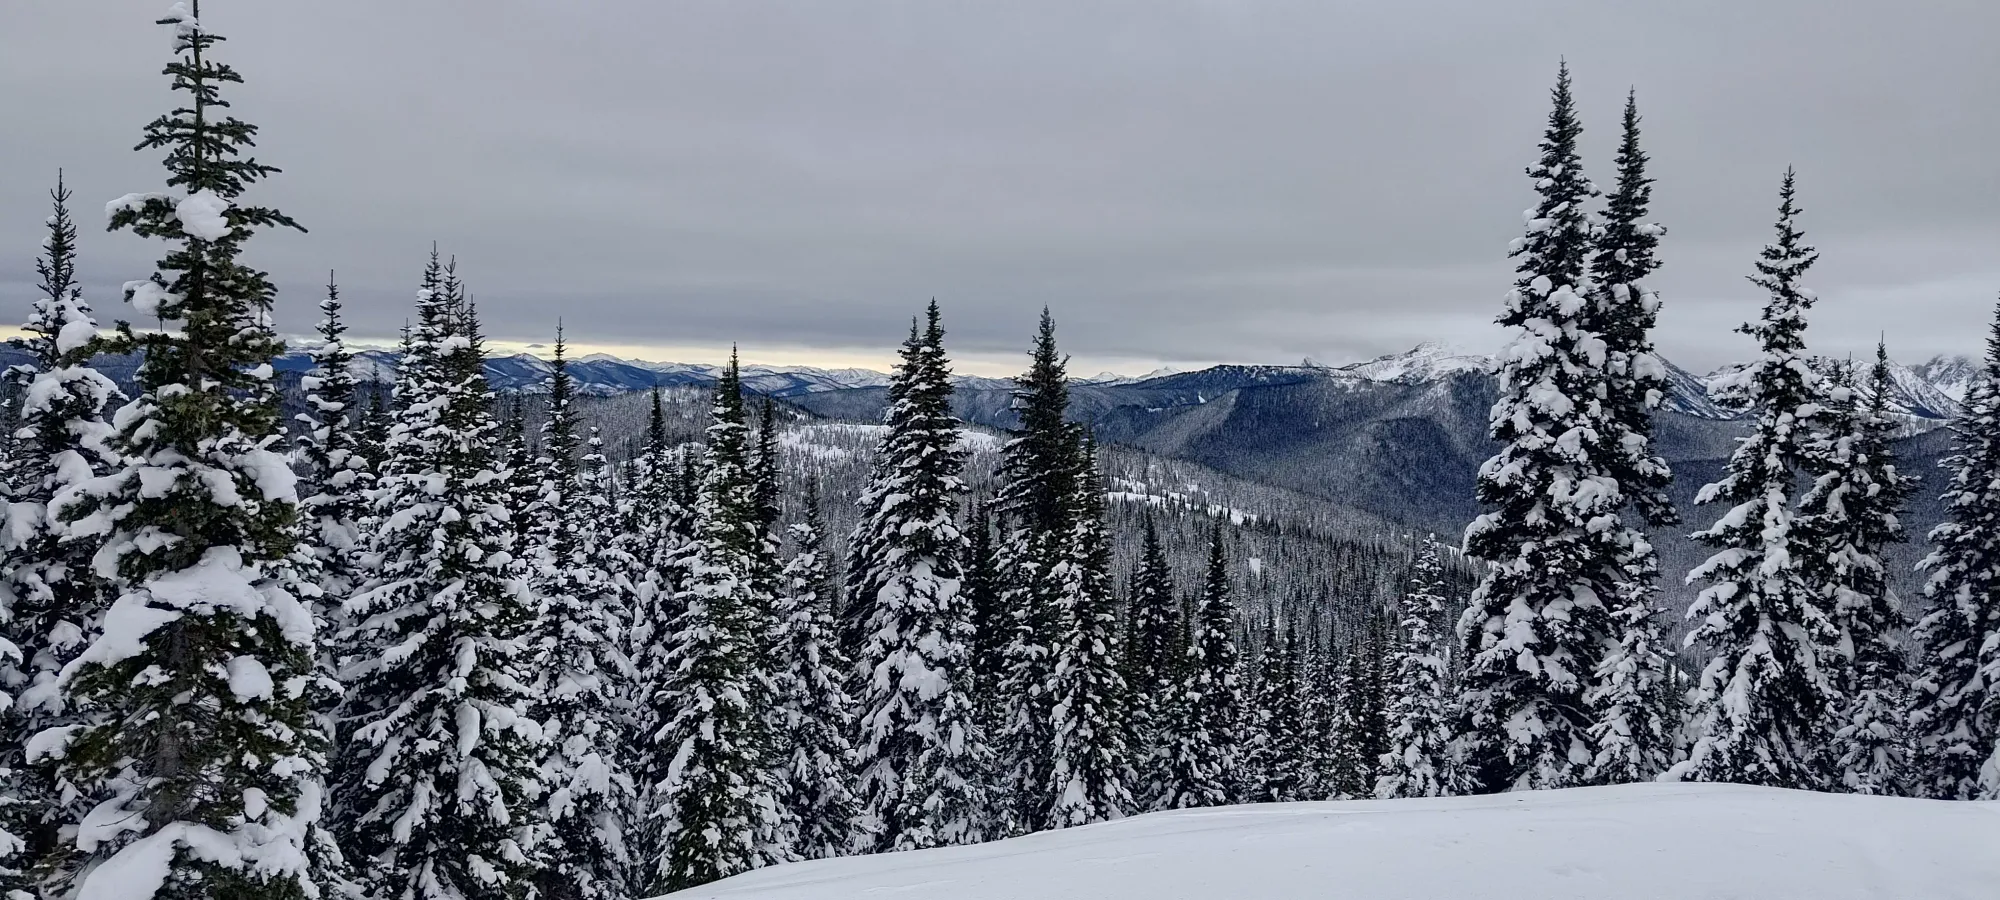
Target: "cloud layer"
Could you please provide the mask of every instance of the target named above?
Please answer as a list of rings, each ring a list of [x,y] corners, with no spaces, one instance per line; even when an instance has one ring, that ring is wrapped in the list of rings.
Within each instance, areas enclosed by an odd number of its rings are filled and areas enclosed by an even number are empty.
[[[1363,358],[1435,338],[1489,350],[1501,337],[1489,323],[1510,277],[1503,247],[1515,235],[1556,59],[1572,64],[1586,121],[1587,164],[1607,181],[1616,117],[1628,85],[1638,90],[1666,238],[1661,345],[1697,367],[1748,354],[1748,340],[1726,333],[1761,301],[1742,277],[1769,230],[1779,172],[1798,166],[1808,234],[1823,250],[1813,342],[1827,352],[1860,351],[1885,330],[1898,357],[1975,351],[2000,280],[2000,177],[1990,149],[2000,143],[2000,59],[1987,47],[2000,7],[1974,0],[1865,4],[1691,0],[1669,4],[1436,0],[1357,5],[1316,2],[705,3],[353,0],[329,5],[209,0],[202,12],[249,83],[229,96],[264,132],[258,157],[287,170],[257,192],[313,230],[252,243],[285,292],[280,325],[303,332],[327,268],[338,269],[358,332],[393,335],[431,240],[457,255],[497,338],[546,341],[560,315],[576,342],[696,354],[728,346],[848,362],[887,355],[919,304],[938,296],[961,356],[1011,367],[1046,303],[1082,367]],[[102,200],[159,184],[158,160],[127,150],[169,102],[156,0],[16,4],[0,34],[0,159],[0,317],[23,314],[46,182],[65,166],[88,224]],[[103,309],[117,283],[145,275],[156,245],[86,228],[83,267]]]

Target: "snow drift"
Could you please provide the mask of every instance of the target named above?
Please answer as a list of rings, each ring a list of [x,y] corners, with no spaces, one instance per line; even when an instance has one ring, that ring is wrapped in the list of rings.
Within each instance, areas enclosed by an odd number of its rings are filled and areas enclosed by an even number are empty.
[[[1992,900],[2000,897],[2000,805],[1820,794],[1728,785],[1625,785],[1621,786],[1451,799],[1255,805],[1165,813],[980,845],[803,863],[752,872],[672,896],[677,900],[852,900],[889,897],[958,900],[1479,900],[1695,900],[1729,898],[1840,900]]]

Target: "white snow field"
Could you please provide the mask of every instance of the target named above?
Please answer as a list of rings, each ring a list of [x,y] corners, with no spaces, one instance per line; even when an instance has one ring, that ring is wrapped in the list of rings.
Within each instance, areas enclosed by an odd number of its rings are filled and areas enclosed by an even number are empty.
[[[676,900],[1201,900],[1760,900],[1995,900],[2000,897],[2000,802],[1966,803],[1820,794],[1728,785],[1658,784],[1443,799],[1253,805],[1164,813],[974,846],[800,863],[757,871],[673,895]]]

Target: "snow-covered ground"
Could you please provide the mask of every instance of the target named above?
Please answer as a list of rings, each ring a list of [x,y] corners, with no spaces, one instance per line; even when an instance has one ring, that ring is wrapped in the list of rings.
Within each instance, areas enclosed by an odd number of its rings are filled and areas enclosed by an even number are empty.
[[[675,895],[676,900],[919,900],[1591,900],[1993,900],[2000,897],[2000,803],[1960,803],[1805,793],[1727,785],[1635,785],[1469,798],[1257,805],[1159,814],[976,846],[803,863],[758,871]]]

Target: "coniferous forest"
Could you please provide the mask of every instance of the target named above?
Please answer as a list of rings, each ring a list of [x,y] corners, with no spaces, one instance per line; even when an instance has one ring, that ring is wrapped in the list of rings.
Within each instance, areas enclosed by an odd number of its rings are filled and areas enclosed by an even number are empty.
[[[0,741],[0,880],[11,897],[452,900],[624,900],[675,891],[777,863],[974,843],[1164,810],[1298,800],[1434,797],[1677,779],[1955,800],[2000,799],[2000,327],[1954,429],[1942,526],[1911,536],[1902,521],[1916,478],[1898,466],[1888,358],[1829,364],[1806,349],[1813,295],[1803,176],[1774,172],[1775,232],[1745,268],[1764,306],[1741,330],[1762,349],[1727,385],[1747,427],[1720,478],[1679,509],[1651,425],[1669,385],[1651,337],[1661,300],[1647,283],[1663,262],[1636,96],[1627,102],[1607,188],[1589,178],[1566,66],[1526,178],[1536,199],[1513,243],[1489,460],[1476,474],[1481,514],[1458,539],[1384,521],[1329,521],[1272,493],[1254,513],[1145,488],[1225,476],[1108,442],[1074,419],[1057,311],[1044,309],[1012,394],[1019,427],[999,434],[956,417],[947,302],[913,306],[879,423],[821,424],[817,444],[798,437],[815,415],[746,387],[733,356],[712,386],[594,399],[576,391],[560,330],[545,390],[501,393],[488,383],[473,261],[412,247],[410,321],[391,383],[357,377],[336,278],[316,297],[281,296],[255,262],[258,235],[312,224],[258,203],[259,183],[286,175],[253,156],[258,128],[234,116],[227,45],[178,2],[168,17],[175,108],[142,127],[137,151],[162,159],[160,183],[107,203],[107,227],[158,246],[156,270],[108,299],[80,291],[80,200],[55,178],[47,220],[23,364],[9,370],[0,493],[0,677],[8,701]],[[318,305],[312,372],[294,386],[277,377],[274,306]],[[1713,554],[1690,572],[1668,571],[1649,534],[1686,530]],[[1905,540],[1928,541],[1919,596],[1901,596],[1885,553]],[[91,364],[109,354],[140,359],[129,391]],[[1698,590],[1691,608],[1669,608],[1665,586],[1686,577]]]

